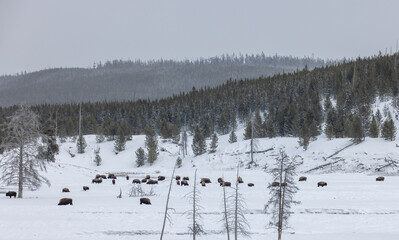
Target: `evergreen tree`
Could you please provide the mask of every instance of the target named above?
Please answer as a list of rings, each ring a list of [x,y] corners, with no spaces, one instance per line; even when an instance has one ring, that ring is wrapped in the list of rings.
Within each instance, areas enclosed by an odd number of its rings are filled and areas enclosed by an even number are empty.
[[[244,140],[247,140],[252,138],[252,122],[250,121],[249,120],[245,129],[244,136]]]
[[[381,135],[385,140],[389,140],[391,141],[395,140],[396,134],[396,128],[394,123],[392,119],[388,119],[383,123],[382,128]]]
[[[326,128],[325,133],[328,139],[331,140],[333,137],[334,139],[335,134],[334,132],[334,128],[332,124],[329,124]]]
[[[216,133],[215,132],[212,136],[212,140],[211,140],[209,153],[215,153],[218,146],[218,138]]]
[[[195,130],[193,139],[192,148],[194,155],[196,156],[204,154],[206,151],[206,144],[204,135],[203,135],[199,129],[198,125]]]
[[[378,138],[379,135],[379,131],[377,123],[373,114],[372,118],[371,125],[370,123],[369,136],[372,138]]]
[[[306,149],[307,151],[308,144],[309,146],[310,138],[310,133],[309,129],[306,124],[303,124],[303,125],[300,132],[299,141],[299,145],[303,147],[305,151]]]
[[[167,139],[171,137],[171,132],[169,126],[170,125],[166,122],[165,118],[162,122],[160,131],[160,135],[163,139]]]
[[[55,123],[50,120],[46,122],[43,133],[44,135],[42,138],[42,142],[43,142],[45,146],[44,146],[39,149],[39,153],[42,157],[48,161],[53,162],[55,161],[55,156],[59,151],[59,147],[57,143],[56,142],[55,131],[55,127],[54,129]]]
[[[270,138],[273,138],[277,136],[277,135],[272,119],[271,121],[270,119],[265,122],[266,128],[265,126],[266,130],[266,136]]]
[[[95,159],[94,157],[94,163],[97,165],[95,166],[100,166],[102,162],[102,159],[99,154],[100,154],[100,149],[98,146],[95,150],[94,148]]]
[[[309,127],[309,131],[312,142],[313,141],[317,140],[317,136],[319,135],[319,130],[318,128],[315,120],[314,119]]]
[[[146,138],[145,143],[147,149],[148,155],[147,160],[151,165],[155,162],[157,158],[159,153],[158,150],[158,142],[157,137],[155,132],[151,127],[147,125],[145,129]]]
[[[116,136],[114,145],[114,149],[115,153],[117,153],[125,150],[126,142],[126,140],[124,132],[122,128],[118,128],[118,134]]]
[[[352,136],[353,140],[355,143],[359,143],[363,141],[364,135],[361,119],[356,115],[355,115],[353,119],[352,126]]]
[[[263,128],[262,119],[259,111],[258,109],[255,113],[254,119],[253,120],[254,134],[254,138],[262,138],[266,136],[265,132]]]
[[[349,118],[345,121],[344,128],[344,137],[351,137],[353,136],[352,132],[353,132],[352,122]]]
[[[144,149],[140,147],[135,153],[136,153],[136,161],[137,167],[140,167],[144,165],[145,163],[146,158],[145,155]]]
[[[378,127],[381,127],[382,119],[382,115],[379,109],[378,108],[375,115],[375,119],[377,123]]]
[[[228,139],[229,143],[231,143],[237,142],[237,137],[234,131],[234,130],[230,133],[229,137],[229,141]]]
[[[180,139],[180,132],[179,128],[175,125],[171,124],[173,125],[170,125],[170,131],[171,135],[172,143],[177,144],[179,143]]]
[[[77,143],[76,141],[77,147],[77,152],[81,154],[85,152],[85,149],[87,146],[85,139],[81,133],[77,139]]]

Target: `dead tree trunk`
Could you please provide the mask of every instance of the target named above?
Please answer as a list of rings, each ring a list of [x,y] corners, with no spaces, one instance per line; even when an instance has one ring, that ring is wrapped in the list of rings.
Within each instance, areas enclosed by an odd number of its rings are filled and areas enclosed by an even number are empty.
[[[164,217],[162,229],[160,239],[161,240],[163,239],[163,237],[166,221],[168,217],[168,209],[169,209],[168,205],[170,197],[171,187],[172,189],[172,183],[174,178],[174,174],[176,167],[177,164],[175,164],[172,174],[169,187],[167,198],[166,204]]]

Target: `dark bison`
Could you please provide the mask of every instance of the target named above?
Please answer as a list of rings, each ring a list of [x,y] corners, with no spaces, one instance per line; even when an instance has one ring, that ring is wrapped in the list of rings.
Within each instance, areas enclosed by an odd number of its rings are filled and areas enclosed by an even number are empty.
[[[317,186],[320,187],[321,186],[322,187],[327,186],[327,183],[323,181],[319,181],[321,182],[318,182]]]
[[[151,178],[150,175],[146,175],[146,179],[150,179]]]
[[[271,186],[274,187],[276,187],[280,186],[280,183],[278,182],[272,182]]]
[[[207,183],[211,183],[211,180],[208,178],[201,178],[201,182]]]
[[[189,181],[189,177],[183,177],[183,180]]]
[[[116,179],[117,178],[114,174],[110,173],[109,175],[108,173],[108,179]]]
[[[231,182],[223,182],[219,184],[221,185],[219,186],[231,186]]]
[[[158,176],[158,181],[162,181],[165,180],[165,176]]]
[[[189,184],[187,180],[183,180],[179,183],[181,183],[181,186],[189,186]]]
[[[70,192],[68,188],[64,188],[63,187],[62,192]]]
[[[67,204],[73,205],[72,200],[71,198],[62,198],[61,200],[60,198],[58,205],[69,205]]]
[[[152,205],[151,204],[151,202],[149,198],[140,198],[140,204]]]
[[[244,183],[241,177],[239,176],[237,180],[239,183]]]
[[[112,179],[112,184],[115,185],[115,179]]]
[[[93,183],[99,184],[102,183],[102,178],[95,178],[97,179],[93,179],[92,182]]]
[[[85,191],[89,190],[89,187],[87,186],[83,186],[83,190]]]
[[[179,185],[180,185],[180,180],[176,180],[176,184]]]
[[[175,176],[177,177],[174,179],[179,180],[182,178],[180,176]]]
[[[15,191],[8,191],[6,194],[6,196],[11,198],[12,197],[16,198],[17,194]]]
[[[381,176],[379,177],[378,178],[377,176],[376,181],[384,181],[385,178]]]
[[[252,183],[248,183],[249,188],[250,187],[253,187],[255,185]]]
[[[126,180],[129,180],[130,179],[128,175],[126,176]]]
[[[204,181],[201,181],[201,184],[204,188],[206,185]]]
[[[100,179],[98,178],[107,179],[106,175],[104,175],[96,174],[95,178]]]
[[[158,181],[156,180],[149,179],[147,182],[147,184],[158,184]]]
[[[302,175],[299,179],[299,181],[307,181],[307,177],[303,176]]]
[[[143,183],[146,183],[147,181],[147,179],[145,178],[144,179],[143,178],[141,182]]]
[[[141,181],[138,179],[133,179],[132,183],[137,184],[141,184]]]
[[[285,182],[280,185],[282,186],[287,186],[287,183]]]
[[[218,178],[217,182],[218,180],[218,183],[222,183],[223,182],[223,178]]]

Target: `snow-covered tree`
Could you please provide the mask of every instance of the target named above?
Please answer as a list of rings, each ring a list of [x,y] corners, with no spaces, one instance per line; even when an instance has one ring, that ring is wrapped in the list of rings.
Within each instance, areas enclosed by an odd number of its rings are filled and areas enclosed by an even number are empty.
[[[135,153],[136,153],[136,161],[137,167],[140,167],[144,165],[146,158],[145,154],[144,149],[140,147]]]
[[[114,148],[115,153],[117,153],[125,150],[126,143],[126,139],[125,134],[122,128],[120,126],[118,129],[118,132],[115,139]]]
[[[39,121],[37,116],[28,106],[21,106],[10,118],[10,120],[4,129],[5,136],[1,146],[4,150],[3,156],[0,160],[0,170],[1,168],[0,180],[8,185],[18,184],[18,198],[23,198],[23,188],[27,187],[31,189],[36,189],[40,187],[43,182],[50,185],[50,181],[41,175],[40,176],[40,171],[46,171],[46,160],[38,155],[38,149],[41,142],[39,137],[45,137],[40,134],[39,127]]]
[[[389,140],[391,141],[395,140],[396,132],[396,128],[394,123],[392,119],[388,119],[383,123],[382,128],[381,135],[385,140]]]
[[[216,133],[215,132],[212,136],[212,140],[211,140],[209,153],[215,153],[218,146],[218,138]]]
[[[265,206],[266,213],[269,213],[273,216],[269,224],[273,227],[277,229],[278,233],[278,240],[281,240],[283,230],[288,228],[288,220],[292,211],[291,212],[291,208],[293,204],[298,204],[300,203],[294,200],[294,196],[298,189],[295,185],[294,177],[296,174],[295,172],[298,165],[297,157],[291,158],[286,154],[284,150],[280,149],[279,155],[276,159],[274,166],[271,170],[270,174],[271,173],[273,177],[273,182],[278,182],[279,186],[276,187],[275,185],[269,184],[268,188],[269,188],[271,197]]]
[[[206,151],[206,144],[204,135],[203,135],[199,129],[199,127],[196,127],[196,128],[193,139],[192,148],[194,155],[196,155],[196,156],[204,154]]]
[[[100,166],[102,162],[102,159],[100,155],[99,156],[100,152],[100,147],[96,147],[98,148],[94,149],[95,158],[94,159],[94,163],[97,165],[95,166]]]
[[[229,141],[228,139],[229,143],[231,143],[237,142],[237,137],[234,131],[234,130],[230,133],[229,137]]]

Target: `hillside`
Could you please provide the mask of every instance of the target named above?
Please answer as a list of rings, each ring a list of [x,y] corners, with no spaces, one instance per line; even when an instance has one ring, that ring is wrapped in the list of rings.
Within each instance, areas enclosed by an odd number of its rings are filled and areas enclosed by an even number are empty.
[[[263,55],[257,55],[245,56],[225,55],[208,59],[202,59],[194,61],[182,61],[162,60],[145,62],[139,61],[116,61],[95,64],[93,68],[67,68],[51,69],[13,76],[6,76],[0,77],[0,106],[8,106],[16,104],[26,104],[30,105],[43,104],[56,104],[81,102],[122,101],[142,99],[158,99],[189,91],[194,87],[198,88],[205,87],[214,87],[220,85],[230,79],[239,79],[256,78],[260,76],[271,76],[278,73],[291,72],[306,66],[310,69],[323,66],[331,63],[319,59],[284,57],[277,56],[267,57]]]

